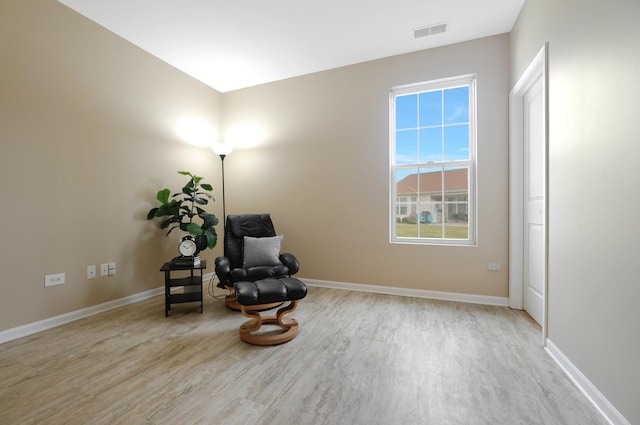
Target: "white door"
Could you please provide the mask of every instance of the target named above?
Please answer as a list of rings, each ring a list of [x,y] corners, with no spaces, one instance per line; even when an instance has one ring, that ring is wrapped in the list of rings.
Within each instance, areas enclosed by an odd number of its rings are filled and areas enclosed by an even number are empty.
[[[543,78],[539,77],[524,95],[523,115],[524,131],[524,215],[524,247],[523,269],[524,289],[523,287],[524,308],[536,322],[542,325],[544,320],[544,307],[546,284],[546,265],[545,198],[546,189],[545,166],[545,111],[543,85]]]

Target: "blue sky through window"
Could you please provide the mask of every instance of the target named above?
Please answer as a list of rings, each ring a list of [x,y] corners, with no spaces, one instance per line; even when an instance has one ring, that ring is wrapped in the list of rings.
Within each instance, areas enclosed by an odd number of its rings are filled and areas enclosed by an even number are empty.
[[[399,96],[395,97],[396,146],[395,144],[396,164],[408,164],[469,159],[469,85],[447,89],[430,91]],[[398,181],[409,173],[399,171]]]

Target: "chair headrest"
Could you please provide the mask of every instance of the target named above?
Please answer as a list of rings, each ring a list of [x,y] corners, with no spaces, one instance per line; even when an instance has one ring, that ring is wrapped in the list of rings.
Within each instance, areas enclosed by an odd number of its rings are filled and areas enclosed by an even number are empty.
[[[244,245],[244,236],[257,237],[269,237],[276,236],[275,230],[269,213],[261,214],[228,215],[226,221],[224,240],[224,255],[229,258],[232,268],[242,267],[243,263]]]
[[[226,231],[231,234],[232,237],[241,239],[245,236],[256,237],[268,237],[275,236],[275,230],[269,213],[264,213],[262,214],[228,215],[227,220]]]

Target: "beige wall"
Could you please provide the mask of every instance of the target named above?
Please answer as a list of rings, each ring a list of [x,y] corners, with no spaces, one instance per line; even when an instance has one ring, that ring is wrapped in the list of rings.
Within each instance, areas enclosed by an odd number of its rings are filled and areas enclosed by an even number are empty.
[[[640,180],[636,162],[640,156],[637,115],[640,110],[640,87],[637,74],[640,67],[640,3],[636,0],[617,0],[610,2],[591,0],[528,0],[511,34],[512,84],[516,81],[544,43],[548,41],[549,116],[549,338],[632,424],[640,424],[640,406],[637,401],[640,390],[640,339],[637,301],[640,297],[637,261],[639,195],[636,189]]]
[[[250,149],[238,149],[227,158],[227,213],[272,212],[278,231],[285,234],[284,247],[300,257],[304,278],[507,297],[507,153],[508,35],[503,35],[333,70],[220,95],[52,0],[40,0],[28,3],[11,0],[2,3],[3,58],[7,58],[2,71],[2,188],[6,203],[3,235],[14,243],[3,246],[0,329],[7,329],[160,286],[159,264],[174,254],[174,241],[167,241],[153,225],[143,220],[158,188],[182,183],[175,170],[188,168],[219,183],[219,160],[209,150],[181,144],[173,129],[176,119],[189,114],[201,114],[229,130],[241,121],[260,124],[267,135],[263,143]],[[470,73],[478,75],[478,247],[393,245],[388,243],[388,92],[392,86]],[[86,265],[113,261],[119,265],[117,276],[86,280]],[[66,272],[68,284],[44,289],[44,274]],[[502,272],[486,271],[487,261],[501,261]],[[206,256],[212,261],[219,249]]]
[[[284,234],[284,248],[296,254],[302,262],[301,276],[313,279],[507,297],[508,219],[507,107],[509,72],[508,60],[509,39],[507,34],[470,42],[388,58],[227,93],[223,97],[223,127],[229,129],[242,122],[252,122],[265,131],[264,143],[250,149],[234,151],[225,161],[227,197],[227,213],[271,212],[278,232]],[[399,245],[389,243],[389,152],[388,95],[392,86],[477,72],[478,92],[478,246],[472,247]],[[486,266],[487,261],[501,261],[503,271],[488,272]]]
[[[187,169],[209,178],[209,182],[219,186],[220,162],[209,149],[190,146],[181,142],[174,132],[175,121],[186,115],[201,115],[219,128],[221,95],[137,48],[53,0],[3,0],[0,4],[0,191],[2,195],[0,265],[0,331],[162,286],[163,280],[158,270],[163,261],[177,254],[175,239],[167,240],[153,224],[145,221],[145,215],[155,198],[155,192],[163,186],[180,187],[184,182],[176,170]],[[117,262],[117,276],[86,280],[86,265]],[[44,288],[44,275],[66,272],[66,285]],[[213,260],[215,254],[210,251],[206,258]],[[215,213],[220,214],[221,206],[216,204]]]

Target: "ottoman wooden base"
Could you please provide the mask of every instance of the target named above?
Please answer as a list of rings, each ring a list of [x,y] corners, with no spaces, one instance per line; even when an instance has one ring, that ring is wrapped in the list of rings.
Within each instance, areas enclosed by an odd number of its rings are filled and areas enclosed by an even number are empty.
[[[260,280],[254,282],[246,281],[236,282],[234,286],[236,302],[240,305],[241,314],[251,319],[240,327],[240,338],[247,343],[258,345],[275,345],[287,342],[294,338],[298,333],[299,326],[296,320],[284,316],[297,308],[297,301],[305,297],[307,293],[307,286],[300,280],[290,277],[276,279],[272,278]],[[272,304],[282,304],[288,301],[289,305],[279,308],[275,316],[261,316],[259,311],[264,310],[265,305]],[[271,330],[259,332],[263,325],[275,325],[276,331]]]
[[[241,306],[241,310],[242,314],[251,319],[243,324],[240,328],[240,338],[245,342],[256,345],[278,345],[289,341],[297,336],[299,327],[298,323],[295,319],[283,317],[284,315],[295,310],[297,306],[297,301],[293,301],[288,305],[279,309],[276,316],[268,316],[262,317],[258,311],[246,309],[249,306]],[[280,329],[276,332],[257,333],[263,325],[277,325]]]

